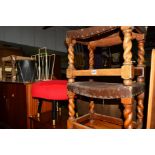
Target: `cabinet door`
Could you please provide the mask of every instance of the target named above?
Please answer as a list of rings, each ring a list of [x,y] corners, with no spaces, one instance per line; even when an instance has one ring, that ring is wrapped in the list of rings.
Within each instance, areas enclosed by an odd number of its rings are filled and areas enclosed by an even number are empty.
[[[7,110],[6,99],[6,95],[5,91],[6,89],[5,88],[7,87],[5,87],[3,82],[0,82],[0,121],[2,126],[4,126],[8,124],[8,119],[7,115],[8,117]]]
[[[16,103],[15,99],[16,101],[16,95],[17,97],[15,90],[16,92],[15,87],[15,85],[11,84],[6,84],[5,86],[6,88],[6,92],[5,90],[6,96],[6,105],[8,116],[8,123],[11,128],[16,128],[17,124],[16,118],[18,114],[17,113],[16,107]]]
[[[27,112],[26,105],[26,89],[24,84],[14,83],[10,83],[6,85],[7,89],[6,94],[7,92],[7,98],[6,102],[8,115],[8,122],[12,129],[13,128],[26,128],[26,110]]]
[[[17,109],[14,110],[16,114],[16,118],[17,128],[25,128],[23,129],[27,128],[27,113],[26,98],[26,86],[23,84],[18,84],[14,85],[17,87],[15,87],[14,102],[15,106],[13,106]]]

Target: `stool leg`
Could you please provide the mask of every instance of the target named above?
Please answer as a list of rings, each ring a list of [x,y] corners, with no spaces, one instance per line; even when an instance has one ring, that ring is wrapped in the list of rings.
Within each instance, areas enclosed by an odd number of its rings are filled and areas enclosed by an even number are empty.
[[[52,103],[52,125],[55,126],[56,124],[56,107],[57,101],[53,100]]]
[[[62,108],[61,107],[61,103],[60,102],[62,101],[57,101],[56,104],[56,110],[61,117],[61,112]]]
[[[42,99],[38,99],[38,107],[37,116],[39,119],[40,115],[42,106]]]
[[[60,101],[58,103],[58,112],[59,116],[61,116],[62,110],[62,103],[64,102]]]
[[[121,102],[124,106],[124,110],[123,115],[124,113],[124,120],[125,118],[124,123],[124,128],[127,129],[132,129],[133,127],[133,107],[134,99],[132,98],[123,98],[122,97]]]
[[[56,105],[56,110],[58,113],[59,109],[59,102],[57,100]]]

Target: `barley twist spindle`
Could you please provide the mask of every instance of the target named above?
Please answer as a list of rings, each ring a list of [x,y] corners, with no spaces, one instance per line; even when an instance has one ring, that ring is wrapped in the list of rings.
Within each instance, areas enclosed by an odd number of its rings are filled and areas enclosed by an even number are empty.
[[[93,69],[94,67],[94,48],[89,45],[88,44],[89,54],[89,69]],[[95,107],[93,99],[91,97],[89,105],[89,111],[91,115],[92,118],[92,114],[94,113],[94,107]],[[88,80],[91,81],[93,81],[93,79]],[[91,120],[93,119],[91,118],[90,118]]]
[[[132,60],[131,62],[132,56],[132,51],[131,53],[132,45],[132,40],[131,42],[132,36],[132,31],[131,27],[122,27],[122,29],[124,36],[123,46],[124,50],[123,59],[124,57],[124,64],[132,64]]]
[[[138,66],[143,66],[144,64],[144,56],[145,52],[144,47],[144,40],[142,40],[138,42]]]
[[[68,108],[69,106],[69,114],[70,118],[74,118],[75,112],[74,107],[75,109],[74,100],[74,95],[76,95],[72,92],[68,91],[69,103]]]
[[[94,48],[89,45],[88,44],[89,54],[89,69],[93,69],[94,67]]]
[[[68,45],[68,61],[69,59],[68,64],[68,69],[73,70],[75,69],[74,64],[74,46],[76,43],[76,41],[74,40],[70,40],[72,39],[68,38],[67,37],[66,42]],[[74,78],[70,78],[69,77],[68,82],[72,82],[70,83],[74,82]]]
[[[139,42],[138,40],[138,65],[136,66],[140,67],[144,67],[144,60],[145,62],[144,56],[145,52],[144,47],[144,40],[140,40]],[[138,76],[137,79],[138,82],[144,82],[144,77],[140,76]]]
[[[143,106],[144,98],[144,93],[143,93],[139,95],[138,95],[137,99],[138,98],[137,112],[137,116],[138,120],[137,119],[138,128],[142,128],[143,124],[143,116],[144,104]]]
[[[89,111],[90,113],[94,113],[94,108],[95,104],[94,106],[94,101],[90,101],[89,107]]]
[[[74,46],[76,42],[75,40],[72,40],[68,38],[67,37],[66,42],[68,45],[68,57],[69,63],[68,66],[69,64],[68,68],[74,69]]]
[[[67,124],[68,128],[72,128],[72,123],[70,123],[74,120],[75,116],[74,118],[75,115],[75,112],[74,107],[75,109],[74,98],[75,94],[73,92],[69,91],[68,92],[69,103],[68,106],[69,112],[68,125]]]
[[[125,109],[124,110],[124,117],[125,119],[124,124],[124,128],[128,129],[132,129],[133,127],[132,121],[133,115],[132,109],[133,111],[133,105],[131,104],[127,105],[129,104],[124,105]]]
[[[131,27],[123,26],[121,28],[122,32],[123,30],[124,38],[123,45],[124,51],[123,55],[124,61],[125,62],[122,64],[127,65],[131,66],[132,64],[132,51],[131,53],[132,45],[132,40],[131,42],[132,36],[132,31]],[[131,85],[132,83],[132,79],[124,79],[124,81],[123,81],[125,85]]]

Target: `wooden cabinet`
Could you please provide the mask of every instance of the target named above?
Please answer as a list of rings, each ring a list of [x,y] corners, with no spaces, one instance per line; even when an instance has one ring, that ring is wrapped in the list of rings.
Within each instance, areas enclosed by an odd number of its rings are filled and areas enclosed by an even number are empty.
[[[33,99],[31,95],[31,83],[23,84],[25,83],[20,83],[4,82],[0,82],[0,122],[1,122],[10,128],[17,129],[19,129],[30,128],[29,117],[30,117],[36,114],[37,110],[37,100]],[[42,112],[43,110],[43,112],[52,110],[51,109],[51,104],[43,104]]]
[[[5,91],[3,87],[3,83],[0,83],[0,122],[4,123],[7,122],[7,112],[6,99],[5,100],[6,97],[4,91]]]
[[[24,87],[24,85],[11,83],[0,83],[1,94],[0,104],[0,108],[1,110],[0,115],[1,121],[8,125],[9,127],[14,128],[26,128],[26,104],[23,104],[23,103],[26,99],[26,95]]]

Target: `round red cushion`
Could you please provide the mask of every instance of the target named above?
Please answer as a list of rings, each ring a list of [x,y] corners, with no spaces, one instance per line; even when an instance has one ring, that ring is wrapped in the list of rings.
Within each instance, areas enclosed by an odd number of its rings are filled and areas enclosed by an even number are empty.
[[[47,81],[42,81],[36,82],[32,84],[32,90],[31,88],[32,93],[32,97],[41,98],[52,100],[66,100],[68,99],[67,92],[67,80],[51,80]]]

